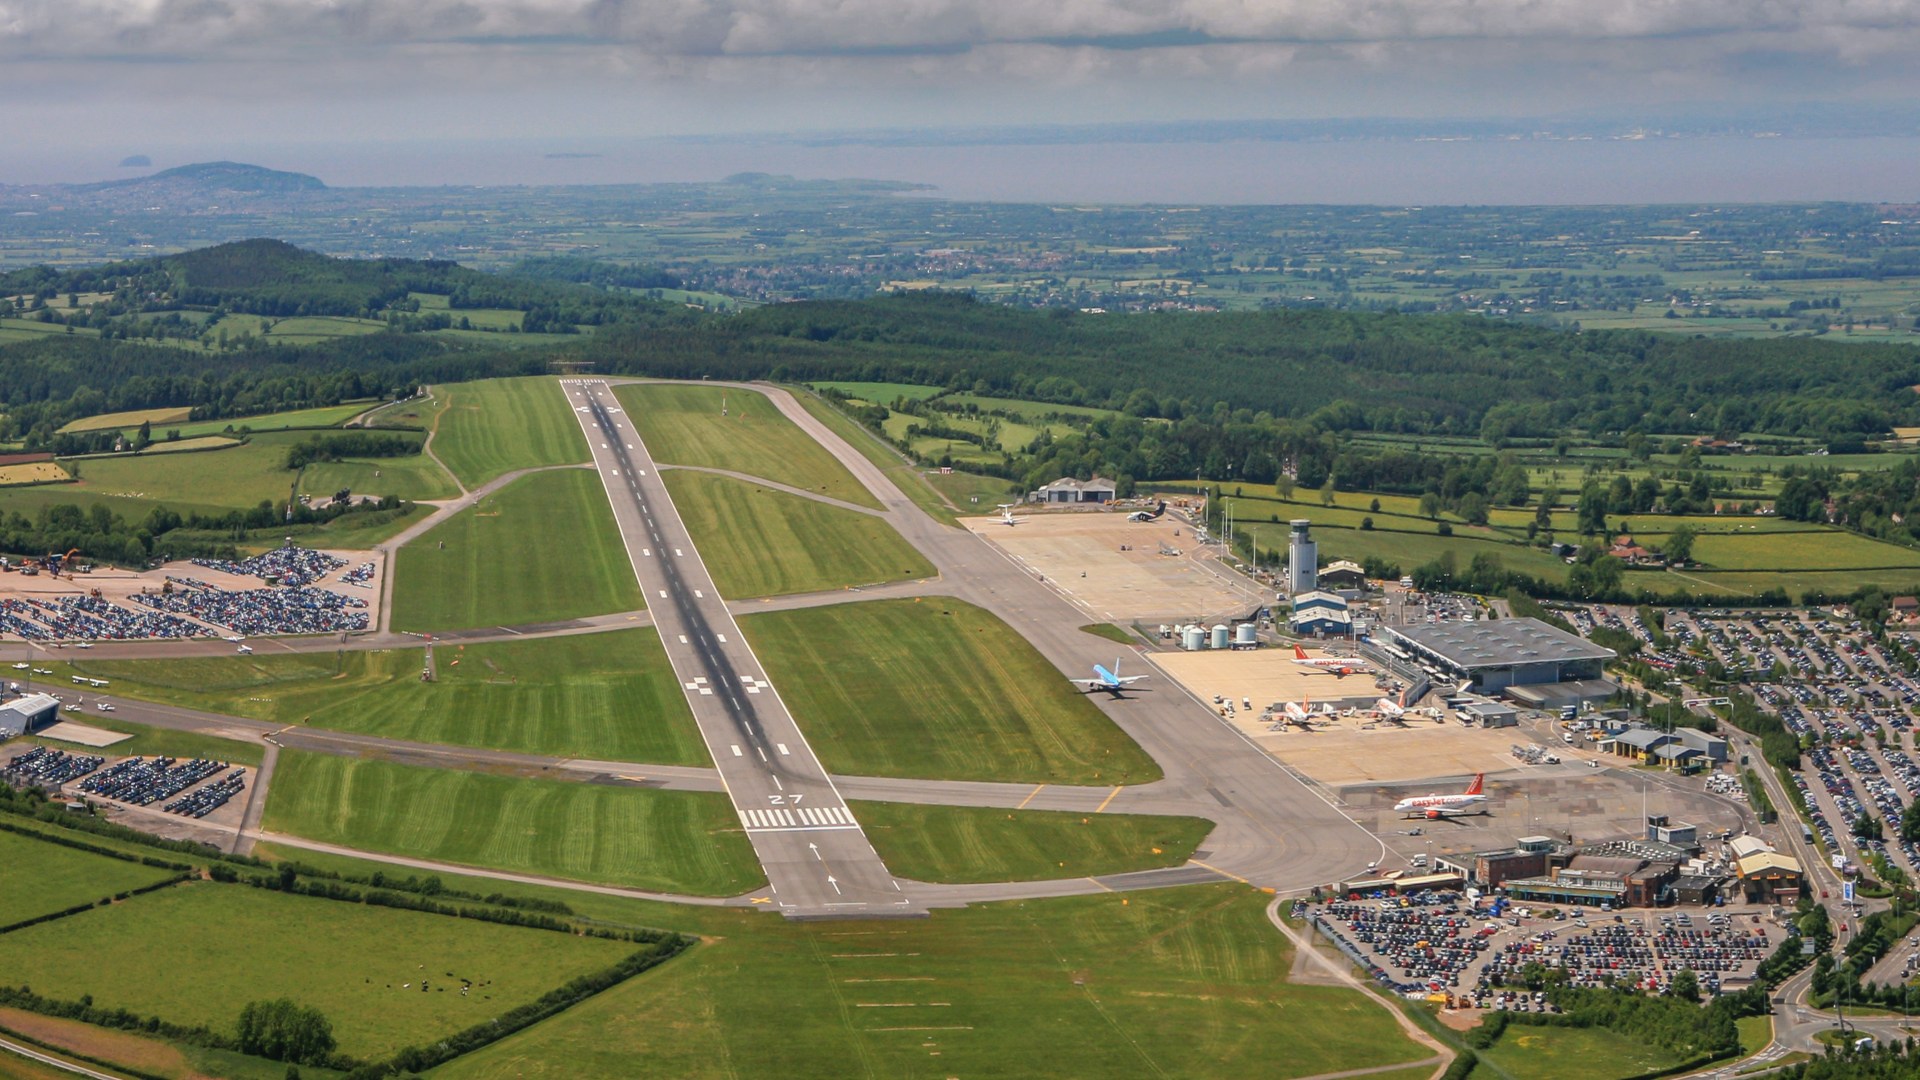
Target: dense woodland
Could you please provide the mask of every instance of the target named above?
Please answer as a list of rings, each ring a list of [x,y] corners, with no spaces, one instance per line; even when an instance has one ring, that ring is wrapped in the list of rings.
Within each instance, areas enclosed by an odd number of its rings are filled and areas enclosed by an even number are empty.
[[[1371,490],[1421,495],[1426,517],[1443,510],[1475,522],[1496,506],[1574,505],[1584,534],[1604,531],[1608,514],[1704,512],[1732,497],[1726,475],[1690,470],[1536,497],[1512,456],[1461,457],[1354,442],[1360,434],[1477,435],[1496,446],[1549,446],[1571,434],[1613,443],[1644,459],[1663,438],[1670,453],[1684,435],[1789,437],[1856,451],[1894,426],[1920,425],[1920,349],[1799,339],[1730,342],[1636,332],[1567,332],[1464,316],[1417,316],[1316,310],[1118,315],[1026,311],[941,292],[773,306],[725,317],[649,300],[633,290],[652,278],[599,274],[580,260],[541,260],[524,268],[540,276],[486,274],[439,262],[333,260],[272,241],[249,241],[175,256],[69,272],[33,269],[0,277],[0,297],[110,292],[118,305],[204,303],[235,311],[367,314],[405,309],[412,293],[434,291],[461,307],[516,307],[545,323],[589,326],[564,351],[605,373],[718,378],[901,382],[1110,410],[981,467],[1020,482],[1103,473],[1131,485],[1205,477],[1279,489]],[[75,418],[111,411],[185,405],[197,421],[403,394],[420,384],[547,371],[551,349],[494,349],[456,339],[389,331],[301,346],[254,342],[220,353],[68,335],[0,347],[0,438],[64,453],[92,448],[56,430]],[[1796,465],[1778,501],[1782,517],[1835,521],[1893,540],[1920,541],[1920,464],[1852,477]],[[1495,591],[1539,586],[1492,566],[1432,565],[1420,576]],[[1576,566],[1571,595],[1614,596],[1621,587],[1613,565]]]

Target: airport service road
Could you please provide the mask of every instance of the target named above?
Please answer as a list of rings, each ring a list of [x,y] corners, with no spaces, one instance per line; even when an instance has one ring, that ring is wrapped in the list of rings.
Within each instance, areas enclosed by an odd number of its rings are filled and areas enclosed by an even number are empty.
[[[636,430],[605,381],[569,379],[559,385],[581,423],[658,633],[722,780],[769,879],[773,904],[789,917],[908,915],[926,911],[886,869],[769,680],[713,583]]]

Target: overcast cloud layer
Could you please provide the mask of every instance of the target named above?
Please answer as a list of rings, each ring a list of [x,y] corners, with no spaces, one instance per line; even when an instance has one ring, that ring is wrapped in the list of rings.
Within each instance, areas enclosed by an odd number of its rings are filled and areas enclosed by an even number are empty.
[[[573,137],[994,124],[1324,116],[1529,116],[1573,110],[1666,109],[1798,101],[1900,103],[1920,97],[1920,0],[847,0],[0,0],[0,87],[18,107],[9,120],[16,155],[26,148],[144,150],[206,141],[211,133],[267,139]]]

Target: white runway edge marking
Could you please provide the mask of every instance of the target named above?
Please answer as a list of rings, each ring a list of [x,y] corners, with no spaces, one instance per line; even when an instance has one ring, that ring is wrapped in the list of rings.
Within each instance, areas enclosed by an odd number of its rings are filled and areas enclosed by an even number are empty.
[[[659,595],[661,599],[666,599],[668,595],[667,591],[663,589],[664,590],[659,590]]]
[[[739,757],[744,756],[741,747],[737,745],[732,745],[731,750],[734,756]]]
[[[777,750],[781,755],[786,756],[791,753],[785,743],[776,743]]]

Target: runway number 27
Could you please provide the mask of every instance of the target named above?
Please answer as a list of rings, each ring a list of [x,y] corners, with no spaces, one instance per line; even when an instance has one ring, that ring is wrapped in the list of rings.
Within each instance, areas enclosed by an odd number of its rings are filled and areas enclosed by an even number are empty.
[[[771,804],[775,806],[786,805],[799,805],[805,795],[797,794],[792,795],[772,794],[768,796]]]

